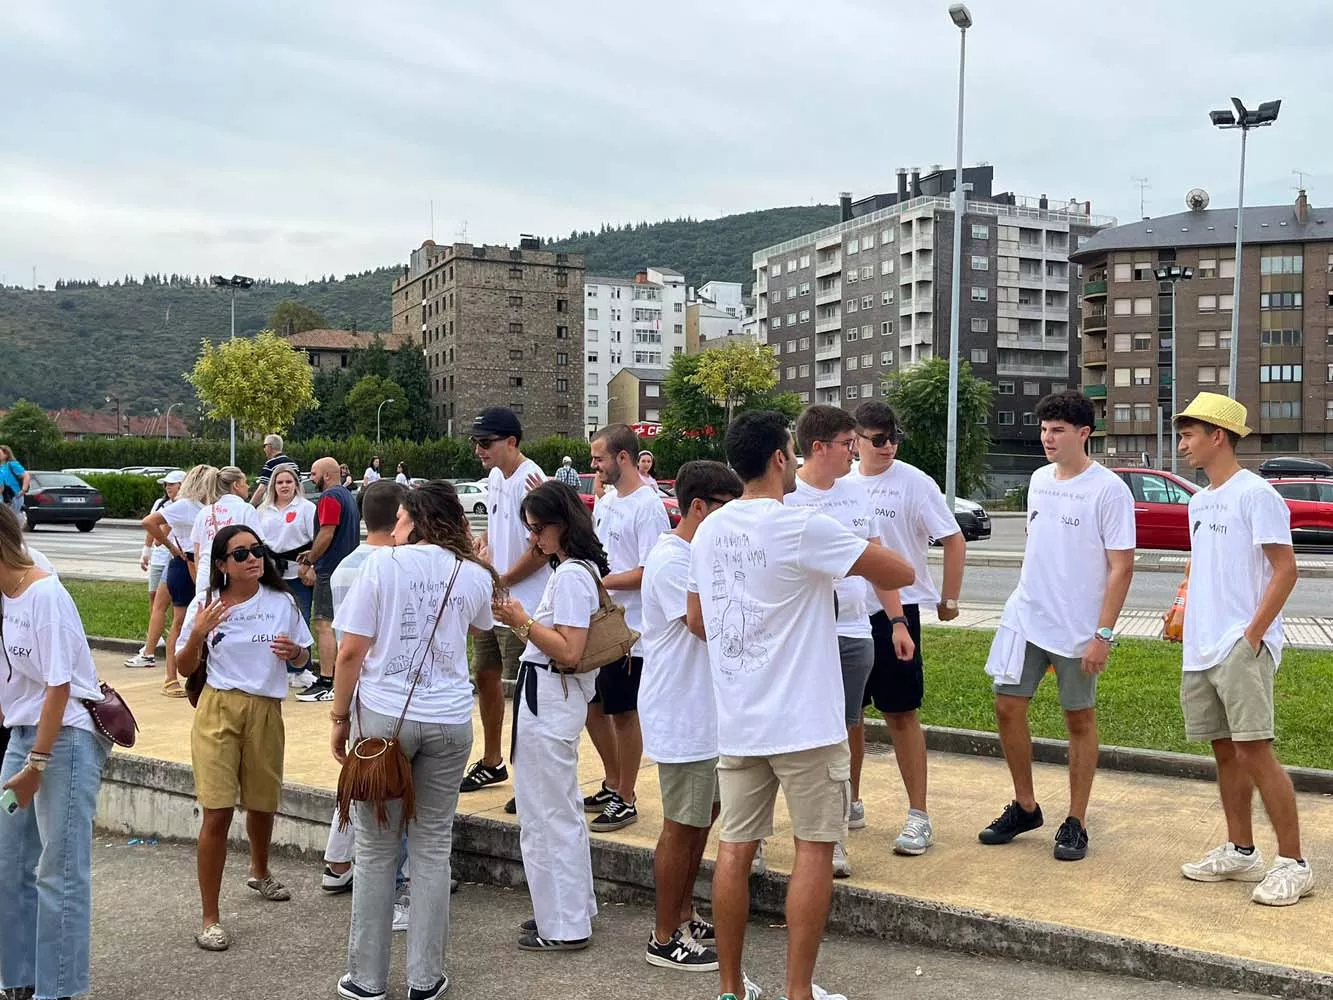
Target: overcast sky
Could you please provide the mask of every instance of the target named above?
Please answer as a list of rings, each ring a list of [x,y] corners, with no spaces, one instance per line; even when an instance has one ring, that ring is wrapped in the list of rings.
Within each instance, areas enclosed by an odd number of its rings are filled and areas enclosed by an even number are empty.
[[[429,233],[432,198],[437,241],[453,241],[465,223],[471,242],[514,242],[522,231],[552,236],[610,221],[712,216],[893,189],[895,167],[953,162],[958,39],[943,0],[692,0],[647,5],[615,0],[124,0],[5,0],[0,7],[0,275],[9,284],[69,277],[114,277],[128,272],[239,273],[299,279],[401,262]],[[1213,130],[1206,113],[1236,95],[1250,103],[1284,98],[1280,122],[1251,136],[1246,202],[1288,202],[1302,167],[1313,203],[1333,204],[1333,136],[1328,129],[1333,5],[1326,0],[1198,0],[1094,2],[1059,0],[970,0],[965,161],[994,163],[998,190],[1092,200],[1094,210],[1130,222],[1139,215],[1137,177],[1148,176],[1147,214],[1176,213],[1191,186],[1208,189],[1214,207],[1235,205],[1240,135]]]

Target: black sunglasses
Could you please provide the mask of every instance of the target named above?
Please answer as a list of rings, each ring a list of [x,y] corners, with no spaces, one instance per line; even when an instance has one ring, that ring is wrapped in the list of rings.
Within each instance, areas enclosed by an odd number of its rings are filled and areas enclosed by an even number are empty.
[[[534,524],[530,524],[525,521],[524,526],[529,533],[534,535],[538,535],[549,525],[542,523]]]
[[[252,556],[257,560],[263,561],[267,554],[267,547],[261,543],[248,547],[242,547],[228,551],[227,557],[238,563],[244,563]]]
[[[887,433],[878,433],[870,435],[858,432],[858,436],[865,440],[874,448],[882,448],[889,444],[898,444],[902,441],[902,436],[901,432],[895,431]]]
[[[469,440],[475,447],[479,447],[487,451],[500,439],[496,437],[474,437]]]

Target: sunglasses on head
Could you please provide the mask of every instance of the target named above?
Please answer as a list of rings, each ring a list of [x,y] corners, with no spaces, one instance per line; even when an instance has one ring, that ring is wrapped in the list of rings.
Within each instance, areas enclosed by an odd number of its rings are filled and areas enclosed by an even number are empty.
[[[894,432],[884,433],[866,434],[858,432],[858,436],[865,440],[874,448],[881,448],[891,444],[897,444],[901,442],[902,438],[901,432],[895,431]]]
[[[267,550],[264,544],[260,543],[249,547],[241,547],[231,550],[227,553],[227,557],[238,563],[243,563],[249,560],[252,556],[257,560],[261,561],[267,556]]]

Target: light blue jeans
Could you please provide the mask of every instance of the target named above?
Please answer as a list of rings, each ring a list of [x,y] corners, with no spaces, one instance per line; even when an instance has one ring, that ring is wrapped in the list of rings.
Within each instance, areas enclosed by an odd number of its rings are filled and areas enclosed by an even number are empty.
[[[88,730],[63,726],[52,749],[52,757],[31,806],[9,815],[0,811],[0,989],[34,988],[36,999],[71,997],[90,992],[91,898],[91,854],[94,818],[104,765],[112,745]],[[21,771],[36,736],[36,727],[15,727],[0,770],[0,784]]]

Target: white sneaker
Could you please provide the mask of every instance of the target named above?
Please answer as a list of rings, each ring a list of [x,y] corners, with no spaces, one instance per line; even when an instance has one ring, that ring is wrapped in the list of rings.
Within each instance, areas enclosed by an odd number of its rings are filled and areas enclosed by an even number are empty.
[[[844,842],[840,841],[834,845],[832,866],[834,878],[845,878],[850,877],[852,873]]]
[[[1240,853],[1231,841],[1212,850],[1197,862],[1182,864],[1181,871],[1184,877],[1199,882],[1220,882],[1230,880],[1245,882],[1260,882],[1264,880],[1265,870],[1262,854],[1256,846],[1252,854],[1247,855]]]
[[[333,894],[344,892],[351,888],[354,874],[354,867],[349,866],[347,870],[341,874],[336,873],[326,864],[323,870],[321,887],[323,891]]]
[[[393,913],[392,932],[406,932],[409,926],[410,912],[410,900],[404,900],[394,903]]]
[[[896,839],[893,849],[896,854],[910,856],[923,855],[933,843],[933,829],[928,815],[912,808],[909,812],[904,828]]]
[[[760,1000],[763,994],[761,987],[750,979],[745,973],[743,973],[744,993],[744,998],[735,998],[735,1000]],[[718,1000],[725,1000],[726,996],[734,998],[734,994],[719,995]]]
[[[851,803],[849,812],[848,827],[849,830],[856,830],[865,828],[867,824],[864,803],[859,799]]]
[[[751,864],[751,876],[766,874],[767,868],[765,853],[765,842],[761,840],[757,848]]]
[[[818,985],[812,983],[811,988],[814,1000],[849,1000],[845,995],[830,993]]]
[[[145,655],[142,651],[124,661],[124,666],[130,668],[154,668],[156,664],[155,656]]]
[[[317,678],[308,668],[298,673],[288,672],[289,688],[296,690],[303,691],[315,683]]]
[[[1303,897],[1313,892],[1315,887],[1314,875],[1308,863],[1302,863],[1294,859],[1286,858],[1279,855],[1273,868],[1269,870],[1263,880],[1253,891],[1252,900],[1257,903],[1272,906],[1283,906],[1294,905]]]

